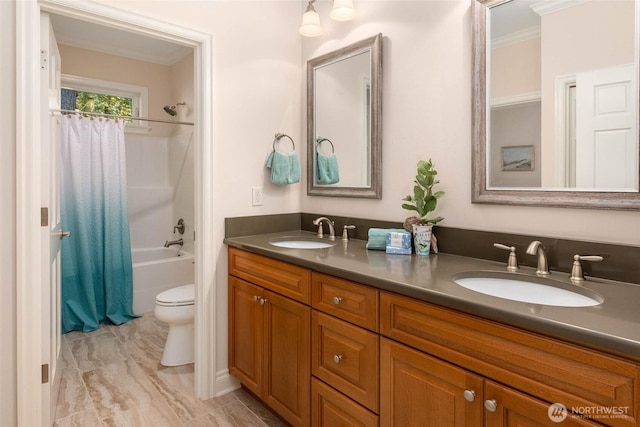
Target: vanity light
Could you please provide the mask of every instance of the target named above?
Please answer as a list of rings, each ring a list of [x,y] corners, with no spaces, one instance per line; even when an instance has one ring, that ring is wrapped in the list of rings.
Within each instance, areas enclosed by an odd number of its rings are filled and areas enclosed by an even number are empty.
[[[353,19],[355,15],[355,11],[353,5],[353,0],[333,0],[333,7],[330,13],[331,18],[337,21],[345,21]]]
[[[311,37],[319,36],[324,32],[320,24],[320,18],[312,4],[317,0],[308,0],[308,4],[302,19],[302,23],[299,29],[299,33],[304,36]],[[346,21],[351,19],[355,16],[355,12],[353,4],[353,0],[333,0],[333,7],[330,13],[331,18],[337,21]]]
[[[319,36],[324,32],[320,24],[320,19],[318,14],[312,4],[317,0],[309,0],[307,7],[302,19],[302,23],[299,29],[299,33],[304,36],[311,37]]]

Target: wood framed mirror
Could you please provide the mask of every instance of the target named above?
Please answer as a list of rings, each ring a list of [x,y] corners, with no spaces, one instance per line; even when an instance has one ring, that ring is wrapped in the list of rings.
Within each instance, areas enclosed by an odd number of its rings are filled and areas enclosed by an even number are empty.
[[[472,111],[472,203],[479,203],[629,210],[640,208],[639,68],[640,44],[637,37],[640,17],[638,0],[622,0],[614,2],[603,0],[472,0],[473,49]],[[524,14],[533,15],[534,20],[517,26]]]
[[[307,194],[314,196],[354,197],[381,199],[382,192],[382,33],[340,49],[309,60],[307,64]]]

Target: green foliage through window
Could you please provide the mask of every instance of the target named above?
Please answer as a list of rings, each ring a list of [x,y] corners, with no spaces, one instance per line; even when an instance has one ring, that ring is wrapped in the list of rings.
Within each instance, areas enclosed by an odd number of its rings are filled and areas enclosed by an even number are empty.
[[[78,91],[76,99],[75,109],[81,111],[126,116],[132,116],[132,99],[130,98],[87,92]]]

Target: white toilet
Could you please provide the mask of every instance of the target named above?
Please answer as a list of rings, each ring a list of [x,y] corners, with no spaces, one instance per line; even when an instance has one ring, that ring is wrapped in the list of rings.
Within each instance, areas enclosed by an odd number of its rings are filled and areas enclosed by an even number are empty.
[[[157,319],[169,324],[169,331],[161,361],[162,366],[176,366],[193,363],[194,359],[194,329],[195,307],[195,284],[189,284],[167,290],[160,293],[156,296],[156,302],[154,312]]]

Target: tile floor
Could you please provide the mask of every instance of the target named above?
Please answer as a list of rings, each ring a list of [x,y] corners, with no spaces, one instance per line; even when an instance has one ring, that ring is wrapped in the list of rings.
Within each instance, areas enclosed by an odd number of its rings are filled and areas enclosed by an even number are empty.
[[[168,329],[150,313],[120,326],[105,325],[90,333],[73,332],[63,335],[62,344],[61,383],[54,427],[79,426],[147,427],[262,426],[285,426],[280,420],[245,391],[237,390],[223,396],[203,401],[194,396],[194,364],[176,367],[164,367],[159,364]]]

